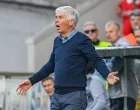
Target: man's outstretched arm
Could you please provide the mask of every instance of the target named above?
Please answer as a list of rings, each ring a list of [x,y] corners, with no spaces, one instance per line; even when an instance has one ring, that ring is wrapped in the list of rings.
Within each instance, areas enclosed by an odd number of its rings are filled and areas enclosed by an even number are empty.
[[[33,85],[38,82],[49,76],[49,74],[53,73],[54,71],[54,65],[55,67],[54,58],[54,53],[52,52],[50,59],[47,64],[46,64],[35,74],[28,79],[30,80],[32,85]]]
[[[55,55],[54,54],[54,48],[53,51],[49,60],[47,64],[46,64],[36,73],[28,79],[22,82],[18,87],[16,91],[20,94],[25,94],[28,89],[33,85],[38,82],[42,80],[48,76],[50,76],[48,75],[54,72],[55,63],[54,60]]]

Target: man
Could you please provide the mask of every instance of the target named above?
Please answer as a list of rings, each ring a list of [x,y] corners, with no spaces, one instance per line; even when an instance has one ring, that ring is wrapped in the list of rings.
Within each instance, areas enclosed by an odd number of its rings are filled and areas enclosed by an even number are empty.
[[[88,21],[84,23],[83,28],[85,34],[92,40],[94,47],[107,47],[111,44],[109,42],[101,41],[99,40],[98,35],[99,31],[95,23],[91,21]]]
[[[133,10],[138,9],[140,9],[140,1],[138,0],[121,0],[118,6],[117,7],[116,11],[119,16],[121,16],[122,20],[122,31],[123,35],[127,35],[131,33],[132,29],[130,21],[130,14],[131,14]]]
[[[87,85],[86,89],[87,93],[87,106],[86,110],[110,110],[110,105],[109,96],[107,91],[105,87],[106,87],[106,80],[96,71],[92,70],[91,66],[89,65],[88,64],[87,73]],[[96,25],[96,24],[91,21],[88,21],[84,23],[83,28],[84,31],[86,35],[90,38],[93,43],[94,47],[98,48],[99,47],[107,47],[111,44],[108,42],[104,42],[99,40],[98,37],[98,29]]]
[[[138,80],[137,79],[138,87],[140,90],[140,85],[139,87],[140,83],[140,57],[136,57],[134,63],[134,69],[136,73],[135,73]],[[140,46],[140,25],[139,25],[137,26],[136,26],[134,30],[134,34],[136,38],[136,40],[139,46]],[[139,104],[139,100],[137,100],[137,106]],[[140,98],[140,93],[138,95]]]
[[[105,32],[108,42],[112,43],[111,44],[111,46],[122,47],[126,47],[131,45],[128,41],[121,37],[120,27],[118,23],[114,21],[108,21],[110,22],[106,23],[105,28]],[[121,42],[123,43],[120,43]]]
[[[130,17],[130,21],[132,26],[132,29],[133,29],[138,25],[140,25],[140,10],[135,10],[131,13]],[[133,30],[132,31],[130,34],[129,34],[123,37],[125,38],[125,39],[129,41],[132,45],[136,46],[137,44],[136,39],[134,35]]]
[[[42,85],[45,91],[48,95],[48,96],[50,96],[45,98],[49,101],[47,101],[48,106],[47,110],[50,110],[50,106],[51,98],[54,92],[54,81],[53,77],[49,76],[47,77],[46,78],[42,80]]]
[[[53,97],[52,96],[54,92],[54,81],[52,77],[46,77],[46,78],[42,80],[42,85],[44,89],[49,96],[49,97]]]
[[[140,44],[140,25],[136,26],[134,30],[134,34],[136,38],[136,40],[139,46]]]
[[[127,100],[127,110],[134,110],[135,108],[137,96],[137,85],[135,77],[135,75],[132,70],[133,69],[132,66],[129,67],[127,71],[128,71],[127,76],[127,86],[123,84],[124,80],[124,62],[123,58],[117,57],[112,57],[111,60],[111,64],[108,64],[108,68],[109,67],[111,71],[119,71],[118,77],[120,78],[120,81],[119,81],[113,85],[110,85],[109,88],[109,92],[111,100],[111,105],[113,106],[113,110],[124,110],[124,99],[126,96]],[[105,28],[106,36],[108,40],[111,44],[112,47],[127,47],[132,45],[126,40],[120,36],[120,29],[119,24],[113,21],[109,21],[105,26]],[[124,88],[127,89],[127,94],[125,94],[124,89]],[[131,65],[131,61],[128,60],[128,64],[130,63]]]
[[[28,89],[36,83],[48,76],[50,73],[54,72],[54,78],[55,76],[54,84],[55,90],[53,95],[51,99],[51,110],[85,110],[86,108],[86,93],[85,89],[86,83],[86,71],[87,63],[92,64],[92,66],[96,68],[99,73],[101,73],[103,77],[107,79],[110,84],[112,84],[116,83],[119,79],[119,78],[115,76],[118,72],[112,72],[111,74],[103,61],[96,52],[94,48],[90,39],[86,36],[77,30],[75,28],[78,21],[78,13],[76,10],[69,6],[64,6],[56,9],[56,16],[55,23],[57,31],[57,32],[61,34],[59,36],[55,38],[54,43],[53,50],[49,60],[47,64],[46,64],[35,74],[18,86],[17,90],[20,94],[24,94]]]

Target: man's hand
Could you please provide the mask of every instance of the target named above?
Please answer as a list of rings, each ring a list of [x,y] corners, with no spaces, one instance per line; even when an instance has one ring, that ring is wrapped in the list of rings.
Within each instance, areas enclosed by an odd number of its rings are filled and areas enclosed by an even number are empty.
[[[116,75],[119,73],[117,72],[112,72],[108,75],[107,79],[108,83],[112,85],[116,83],[119,79]]]
[[[19,85],[16,91],[20,94],[22,95],[26,93],[26,92],[32,85],[30,81],[31,80],[25,80],[24,82]]]

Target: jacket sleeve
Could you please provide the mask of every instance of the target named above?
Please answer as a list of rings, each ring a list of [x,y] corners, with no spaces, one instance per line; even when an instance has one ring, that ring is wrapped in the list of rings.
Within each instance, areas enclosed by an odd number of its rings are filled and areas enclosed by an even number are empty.
[[[92,44],[91,40],[87,38],[85,38],[83,42],[81,44],[79,48],[80,48],[80,50],[83,54],[87,60],[89,65],[90,63],[92,66],[92,68],[96,68],[97,71],[106,79],[108,75],[110,72],[105,63],[102,59],[97,53],[95,50],[94,46]]]
[[[53,73],[54,71],[55,64],[54,60],[55,56],[54,52],[54,48],[53,47],[53,52],[52,52],[49,60],[39,71],[29,78],[29,80],[30,80],[32,85],[33,85],[38,82],[49,76],[49,74]]]

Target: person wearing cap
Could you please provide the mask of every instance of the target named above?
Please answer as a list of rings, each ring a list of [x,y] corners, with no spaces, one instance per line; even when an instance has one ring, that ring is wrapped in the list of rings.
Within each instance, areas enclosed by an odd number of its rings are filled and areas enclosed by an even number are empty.
[[[138,25],[140,25],[140,10],[135,10],[131,13],[130,18],[130,20],[132,28],[133,29]],[[138,45],[136,41],[136,40],[133,30],[131,30],[133,31],[129,34],[123,37],[131,43],[131,44],[135,46]]]
[[[107,47],[111,44],[110,43],[105,41],[101,41],[98,36],[99,35],[99,31],[96,24],[95,23],[91,21],[88,21],[84,23],[83,28],[84,33],[90,38],[95,48],[96,47]]]

